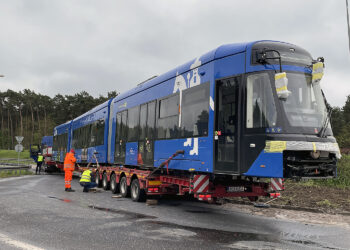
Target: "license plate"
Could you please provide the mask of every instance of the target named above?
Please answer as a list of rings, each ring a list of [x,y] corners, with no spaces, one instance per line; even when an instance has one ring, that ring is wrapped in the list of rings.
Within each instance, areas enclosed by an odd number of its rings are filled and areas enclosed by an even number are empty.
[[[243,186],[229,186],[231,187],[227,187],[227,192],[243,192],[245,191],[245,187]]]

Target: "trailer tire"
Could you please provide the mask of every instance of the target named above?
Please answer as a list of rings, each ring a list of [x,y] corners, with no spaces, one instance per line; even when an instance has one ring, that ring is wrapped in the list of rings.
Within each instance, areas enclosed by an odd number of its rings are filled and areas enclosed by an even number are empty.
[[[127,184],[127,178],[124,176],[123,176],[120,181],[120,193],[123,198],[130,196],[130,189]]]
[[[141,202],[146,200],[146,195],[145,190],[140,188],[139,180],[138,179],[134,179],[131,184],[131,197],[133,201],[137,202]]]
[[[102,186],[104,190],[108,190],[109,188],[109,184],[107,176],[107,173],[105,172],[103,173],[102,182]]]
[[[116,177],[115,173],[113,173],[110,178],[110,189],[113,194],[119,193],[120,192],[119,188],[119,184],[116,181]]]
[[[98,171],[96,171],[95,176],[95,182],[97,185],[97,187],[101,187],[102,183],[101,184],[100,176]]]

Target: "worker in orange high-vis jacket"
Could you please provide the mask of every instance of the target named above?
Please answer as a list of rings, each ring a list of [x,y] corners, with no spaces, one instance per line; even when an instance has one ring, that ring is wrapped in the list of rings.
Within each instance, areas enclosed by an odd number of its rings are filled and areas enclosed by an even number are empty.
[[[64,163],[65,179],[65,191],[69,192],[73,192],[76,190],[71,189],[71,183],[74,169],[75,169],[76,158],[74,156],[75,150],[71,148],[70,152],[67,153],[65,157]]]

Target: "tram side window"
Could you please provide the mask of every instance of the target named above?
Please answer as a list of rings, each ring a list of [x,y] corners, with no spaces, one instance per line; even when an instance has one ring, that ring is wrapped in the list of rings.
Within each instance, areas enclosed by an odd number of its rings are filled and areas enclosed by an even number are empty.
[[[57,151],[58,147],[58,141],[57,140],[58,136],[57,135],[53,137],[53,145],[52,149],[53,151]]]
[[[247,77],[247,92],[246,115],[246,128],[259,128],[272,127],[276,125],[277,114],[271,87],[270,79],[267,73],[258,73],[260,74],[251,75]]]
[[[67,136],[69,135],[67,133],[63,133],[65,134],[62,134],[54,136],[53,141],[53,151],[61,151],[65,149],[66,149],[68,140]]]
[[[147,130],[146,137],[149,139],[153,139],[154,137],[155,124],[155,120],[156,114],[155,115],[156,109],[156,101],[152,101],[154,102],[148,103],[148,104],[147,110],[148,108],[147,117]]]
[[[92,124],[88,124],[83,127],[82,128],[81,148],[86,148],[90,147],[91,134],[91,130]]]
[[[138,140],[139,134],[139,115],[140,107],[138,106],[131,108],[128,111],[128,120],[127,124],[128,128],[128,141],[130,142],[134,142]]]
[[[182,92],[181,117],[181,136],[184,137],[207,136],[208,134],[209,107],[209,97],[210,93],[209,82],[195,87],[190,88]]]
[[[152,101],[152,102],[145,104],[141,105],[140,110],[140,129],[139,140],[149,139],[153,139],[154,133],[155,121],[156,101]]]
[[[80,130],[79,128],[74,130],[73,131],[72,146],[74,148],[78,148],[78,139],[80,135]]]
[[[142,104],[140,108],[140,132],[139,139],[142,140],[146,138],[147,126],[147,104]]]
[[[92,124],[91,125],[91,133],[90,142],[90,146],[96,146],[103,145],[104,143],[104,136],[105,122],[104,120],[100,120],[98,121],[97,121]]]
[[[179,134],[178,124],[179,122],[179,117],[178,119],[179,111],[179,94],[176,94],[164,99],[163,99],[159,101],[159,108],[157,125],[157,129],[158,133],[157,135],[158,139],[165,139],[178,138]]]
[[[87,148],[91,146],[92,142],[91,138],[91,134],[92,124],[89,124],[82,127],[73,130],[73,140],[72,142],[73,148],[79,149],[83,148]]]

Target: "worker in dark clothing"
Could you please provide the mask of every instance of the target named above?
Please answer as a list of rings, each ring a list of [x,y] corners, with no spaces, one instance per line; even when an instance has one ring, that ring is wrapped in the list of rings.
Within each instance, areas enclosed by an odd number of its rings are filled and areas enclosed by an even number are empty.
[[[42,163],[43,163],[43,155],[40,153],[38,153],[37,164],[36,171],[36,175],[39,171],[39,175],[40,175]]]
[[[93,176],[92,169],[92,168],[85,170],[82,174],[80,181],[80,184],[83,188],[84,186],[83,192],[89,192],[89,189],[94,188],[98,185],[96,183],[91,181]]]

